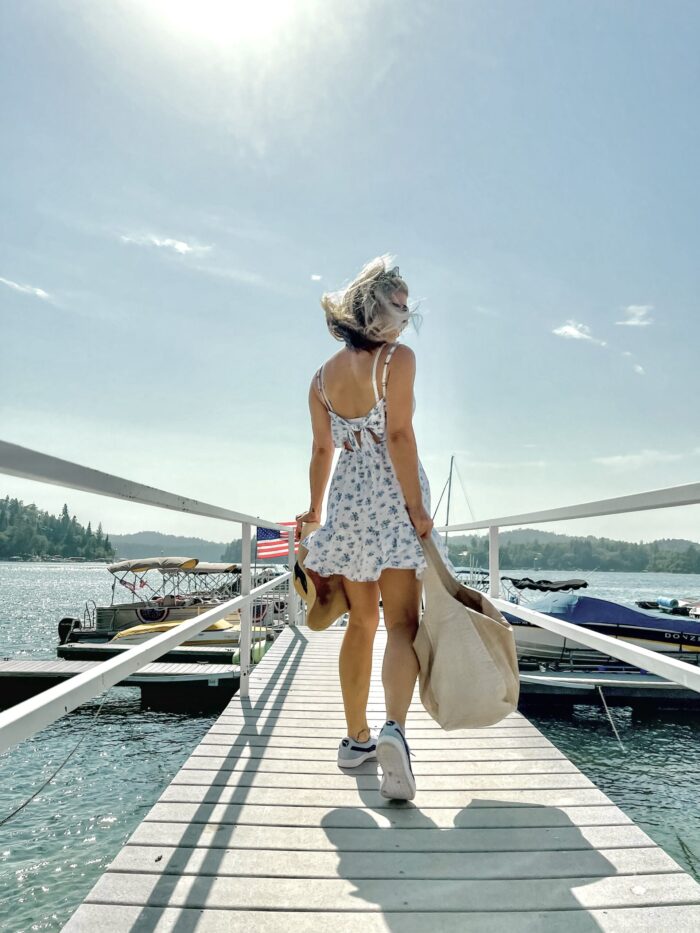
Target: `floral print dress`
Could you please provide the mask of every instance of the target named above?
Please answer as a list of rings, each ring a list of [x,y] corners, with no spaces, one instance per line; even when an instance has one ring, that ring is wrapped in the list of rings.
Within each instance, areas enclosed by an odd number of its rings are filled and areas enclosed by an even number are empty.
[[[309,551],[304,564],[324,577],[339,573],[351,581],[377,581],[384,568],[415,569],[417,578],[422,576],[426,563],[422,547],[408,514],[401,488],[386,445],[386,405],[385,396],[389,362],[398,344],[391,344],[384,362],[381,398],[377,390],[376,369],[381,347],[375,352],[372,374],[375,405],[365,416],[349,419],[343,418],[334,411],[325,392],[322,366],[316,376],[319,390],[329,412],[334,446],[341,449],[329,490],[326,523],[302,541]],[[425,509],[430,511],[430,488],[423,468],[419,461],[419,480]],[[431,534],[442,551],[444,545],[434,530]]]

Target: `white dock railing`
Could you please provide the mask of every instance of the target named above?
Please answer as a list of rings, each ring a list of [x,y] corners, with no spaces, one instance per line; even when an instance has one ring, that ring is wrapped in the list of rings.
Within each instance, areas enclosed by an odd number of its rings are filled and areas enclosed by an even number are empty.
[[[293,573],[289,571],[252,590],[250,548],[252,526],[276,529],[289,533],[289,527],[255,516],[214,506],[98,471],[0,440],[0,472],[54,485],[58,485],[133,502],[242,524],[241,595],[178,625],[172,630],[131,648],[118,657],[103,662],[97,667],[47,690],[0,713],[0,752],[33,734],[189,639],[238,608],[241,617],[240,656],[240,693],[247,697],[251,663],[251,607],[257,597],[287,582],[287,616],[290,623],[298,623],[301,617],[299,601],[293,586]],[[289,566],[294,566],[294,536],[289,534]]]
[[[256,596],[286,581],[288,585],[288,619],[298,621],[299,607],[291,572],[251,591],[250,545],[252,525],[289,531],[288,527],[257,517],[204,503],[140,484],[9,443],[0,441],[0,472],[38,481],[176,511],[239,523],[242,527],[242,558],[241,595],[143,644],[129,649],[122,657],[104,662],[97,668],[55,687],[0,714],[0,751],[29,736],[207,627],[237,607],[241,611],[240,695],[248,695],[251,636],[251,605]],[[499,607],[557,634],[664,677],[689,689],[700,692],[700,670],[685,663],[551,617],[507,602],[499,598],[498,527],[696,504],[700,503],[700,483],[696,483],[560,508],[443,527],[437,530],[453,532],[489,528],[489,552],[490,596]],[[289,549],[290,568],[294,563],[294,540],[290,534]]]
[[[548,615],[500,599],[499,528],[508,526],[556,521],[700,504],[700,483],[692,483],[569,506],[472,522],[438,527],[437,531],[453,533],[487,528],[489,533],[489,596],[497,607],[549,631],[656,674],[694,691],[700,692],[700,668],[639,646],[556,619]]]

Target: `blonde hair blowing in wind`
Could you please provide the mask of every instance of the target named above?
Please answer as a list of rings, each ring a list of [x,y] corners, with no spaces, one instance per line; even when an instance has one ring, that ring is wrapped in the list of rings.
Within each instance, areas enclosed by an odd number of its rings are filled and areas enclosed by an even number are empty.
[[[329,331],[334,338],[345,343],[348,347],[357,350],[370,350],[386,342],[392,334],[402,331],[411,320],[416,325],[418,317],[416,311],[397,308],[391,301],[393,294],[399,291],[408,293],[408,287],[400,275],[398,266],[391,267],[392,257],[384,254],[366,264],[352,282],[340,291],[323,294],[321,301]]]

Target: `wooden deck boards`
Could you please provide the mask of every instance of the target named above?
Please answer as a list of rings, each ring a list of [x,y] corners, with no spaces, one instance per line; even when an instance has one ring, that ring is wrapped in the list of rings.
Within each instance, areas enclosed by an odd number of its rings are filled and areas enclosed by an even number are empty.
[[[94,660],[27,660],[18,659],[0,661],[0,679],[39,678],[66,679],[89,670],[103,662]],[[175,676],[192,680],[214,677],[229,679],[238,676],[238,669],[226,664],[168,663],[158,661],[147,664],[136,673],[124,679],[124,683],[136,683]]]
[[[157,933],[220,933],[224,930],[363,933],[379,931],[512,931],[516,933],[673,930],[682,933],[700,928],[700,886],[519,713],[488,729],[444,733],[424,711],[416,691],[406,726],[419,790],[413,803],[390,802],[380,796],[376,762],[344,774],[335,763],[336,747],[345,730],[336,663],[343,630],[318,633],[292,628],[281,635],[251,677],[251,697],[233,699],[66,926],[67,933],[91,933],[96,929]],[[385,634],[379,630],[369,710],[370,725],[380,725],[384,716],[380,674]]]

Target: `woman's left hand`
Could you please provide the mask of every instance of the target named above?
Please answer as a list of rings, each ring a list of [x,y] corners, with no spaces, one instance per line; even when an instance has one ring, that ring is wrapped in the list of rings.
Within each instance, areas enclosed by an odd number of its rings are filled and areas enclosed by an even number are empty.
[[[296,527],[295,532],[296,540],[300,540],[301,536],[302,525],[309,523],[320,523],[320,516],[316,510],[311,509],[296,516]]]

